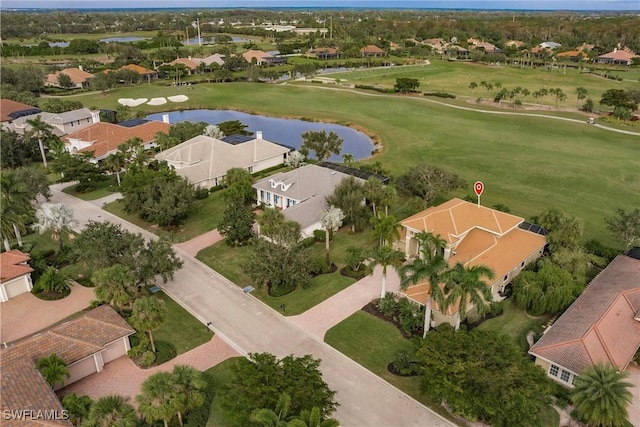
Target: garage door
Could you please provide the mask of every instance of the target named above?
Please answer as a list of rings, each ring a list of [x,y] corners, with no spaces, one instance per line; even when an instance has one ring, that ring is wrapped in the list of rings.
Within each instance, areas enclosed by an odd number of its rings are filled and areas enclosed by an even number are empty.
[[[29,292],[28,283],[23,279],[18,280],[4,285],[9,299],[26,292]]]
[[[91,374],[96,372],[96,368],[95,361],[93,355],[76,363],[69,366],[70,378],[64,383],[67,385],[79,380]]]
[[[117,358],[126,354],[125,347],[124,343],[122,339],[120,339],[106,346],[106,349],[102,353],[103,360],[105,364]]]

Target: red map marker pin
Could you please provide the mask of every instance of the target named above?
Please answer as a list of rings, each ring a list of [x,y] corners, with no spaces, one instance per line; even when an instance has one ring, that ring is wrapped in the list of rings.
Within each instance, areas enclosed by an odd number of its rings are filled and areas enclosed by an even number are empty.
[[[483,193],[484,188],[484,184],[480,181],[476,181],[474,185],[474,190],[478,197],[479,196]]]

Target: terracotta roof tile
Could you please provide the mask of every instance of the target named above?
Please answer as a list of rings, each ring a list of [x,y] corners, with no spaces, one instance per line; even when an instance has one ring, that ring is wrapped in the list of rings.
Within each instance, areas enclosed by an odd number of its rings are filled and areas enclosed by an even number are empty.
[[[77,132],[70,134],[65,137],[66,140],[75,139],[93,143],[93,144],[78,151],[83,152],[89,152],[94,151],[94,158],[100,158],[117,149],[122,144],[128,140],[137,137],[141,138],[144,145],[154,141],[156,133],[161,132],[168,134],[170,128],[169,124],[157,121],[152,121],[133,127],[126,127],[115,124],[102,122],[96,123]]]
[[[640,322],[634,319],[640,304],[640,261],[621,255],[614,259],[590,284],[578,298],[531,349],[530,353],[567,368],[578,374],[587,366],[599,361],[608,361],[619,368],[624,369],[640,346]]]
[[[199,64],[189,58],[177,58],[177,59],[169,63],[169,65],[183,64],[184,65],[188,68],[192,70],[197,69]]]
[[[68,75],[73,83],[77,83],[76,84],[85,82],[95,77],[96,76],[92,74],[79,69],[80,68],[68,68],[58,72],[46,75],[47,82],[51,84],[58,84],[58,75],[61,73]]]
[[[30,261],[30,256],[18,250],[12,250],[8,252],[4,252],[0,254],[0,282],[4,282],[30,273],[34,271],[26,262]]]
[[[637,56],[634,52],[627,50],[622,49],[618,49],[611,52],[598,56],[598,59],[605,59],[620,60],[627,61]]]
[[[7,99],[0,99],[0,121],[10,121],[14,119],[10,114],[21,111],[28,111],[30,115],[41,111],[36,107],[32,106],[11,100]]]
[[[368,45],[360,49],[360,52],[363,53],[384,53],[384,50],[374,45]]]

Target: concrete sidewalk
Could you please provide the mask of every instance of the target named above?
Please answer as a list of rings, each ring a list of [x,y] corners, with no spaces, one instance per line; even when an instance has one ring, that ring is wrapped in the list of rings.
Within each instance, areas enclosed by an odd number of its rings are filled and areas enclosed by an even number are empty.
[[[372,300],[380,297],[382,269],[379,265],[374,269],[374,274],[364,278],[300,315],[287,317],[287,319],[318,340],[324,341],[324,336],[327,330],[341,322],[362,308]],[[399,288],[400,278],[394,268],[388,267],[387,274],[386,290],[396,292]]]
[[[199,251],[208,247],[224,239],[220,234],[217,229],[214,229],[185,242],[174,244],[174,246],[180,248],[190,255],[194,257],[198,254]]]

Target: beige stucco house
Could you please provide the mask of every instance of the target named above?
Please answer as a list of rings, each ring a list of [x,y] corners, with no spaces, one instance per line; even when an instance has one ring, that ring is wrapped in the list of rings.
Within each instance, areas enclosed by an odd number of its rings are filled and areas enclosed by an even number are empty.
[[[522,269],[542,255],[546,242],[545,236],[528,230],[523,218],[455,198],[438,206],[431,207],[401,221],[401,238],[396,244],[396,248],[404,252],[408,258],[420,256],[419,242],[416,236],[423,231],[438,236],[446,241],[443,256],[451,267],[459,262],[467,267],[481,265],[491,268],[496,277],[487,283],[494,300],[502,300],[501,294],[509,283],[519,274]],[[449,306],[444,313],[434,304],[433,309],[433,317],[435,325],[447,322],[457,327],[460,323],[459,305]],[[430,293],[430,284],[426,282],[408,288],[405,293],[408,298],[425,306]]]
[[[93,111],[87,108],[82,108],[75,110],[59,113],[55,113],[43,112],[27,116],[20,117],[7,126],[8,129],[20,134],[24,134],[30,131],[32,127],[26,122],[39,117],[44,122],[48,124],[53,128],[52,133],[58,136],[63,136],[67,134],[79,131],[93,124],[100,122],[99,111]]]
[[[585,368],[599,362],[610,363],[621,371],[625,370],[640,346],[640,260],[619,254],[598,276],[591,281],[586,289],[530,349],[529,353],[536,358],[535,363],[543,369],[550,378],[568,387],[573,387],[575,379]]]
[[[18,250],[11,250],[11,251],[0,253],[0,302],[5,302],[14,297],[23,293],[30,292],[33,287],[31,276],[31,272],[35,271],[27,264],[31,256]]]
[[[174,167],[176,172],[197,186],[206,188],[221,185],[228,170],[232,168],[242,168],[254,173],[283,164],[291,148],[263,139],[262,132],[256,132],[256,137],[245,137],[239,136],[227,137],[223,140],[218,139],[204,135],[199,135],[156,155],[156,159],[166,161],[170,166]]]

